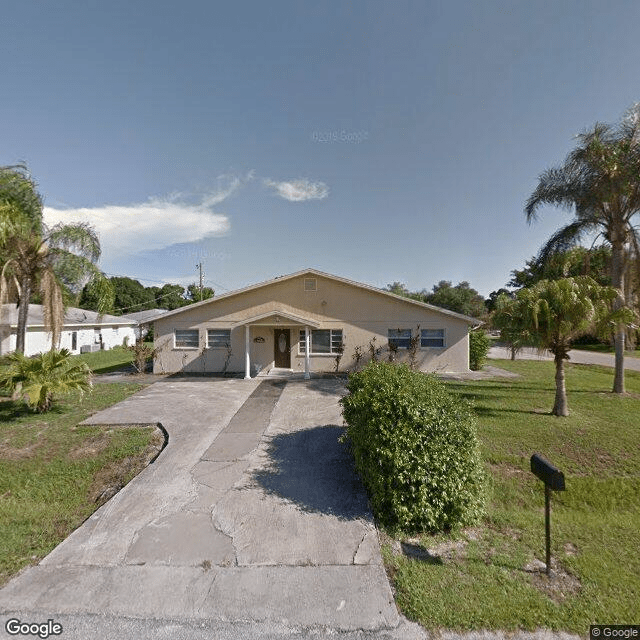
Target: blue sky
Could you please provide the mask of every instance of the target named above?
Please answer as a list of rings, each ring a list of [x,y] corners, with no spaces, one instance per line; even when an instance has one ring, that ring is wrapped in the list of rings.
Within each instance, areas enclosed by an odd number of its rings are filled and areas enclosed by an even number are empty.
[[[397,280],[414,289],[431,288],[438,280],[468,281],[485,296],[502,286],[569,214],[550,208],[534,226],[527,226],[522,209],[543,169],[561,162],[573,146],[575,135],[597,121],[614,122],[640,97],[640,2],[615,0],[380,2],[243,2],[111,0],[107,2],[58,0],[7,4],[0,20],[0,165],[26,160],[45,198],[47,221],[87,219],[101,232],[104,272],[138,278],[145,284],[196,281],[196,263],[204,262],[205,281],[220,293],[309,266],[380,287]]]

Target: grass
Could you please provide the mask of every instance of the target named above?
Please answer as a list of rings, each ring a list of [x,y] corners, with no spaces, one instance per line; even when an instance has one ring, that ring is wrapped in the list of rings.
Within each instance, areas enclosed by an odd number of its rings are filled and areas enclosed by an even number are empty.
[[[121,346],[108,350],[80,354],[73,357],[85,361],[94,374],[101,374],[124,370],[125,371],[133,371],[132,366],[134,359],[134,351]],[[145,343],[153,348],[153,342]]]
[[[24,404],[8,400],[0,402],[0,586],[24,566],[38,562],[76,528],[105,500],[100,497],[106,487],[116,484],[116,490],[139,471],[150,446],[158,446],[154,429],[136,427],[118,428],[77,426],[86,417],[123,399],[144,387],[139,384],[101,384],[81,399],[74,393],[61,398],[49,413],[33,414]]]
[[[422,535],[404,540],[405,548],[421,550],[419,554],[397,554],[391,541],[383,546],[385,561],[396,590],[396,601],[405,614],[428,628],[529,630],[544,628],[587,634],[590,623],[633,623],[640,608],[640,428],[640,373],[626,372],[627,396],[611,394],[612,369],[570,364],[566,367],[570,417],[553,418],[554,374],[553,363],[533,361],[500,361],[492,363],[519,374],[522,378],[448,383],[451,387],[474,403],[489,481],[487,517],[478,527],[448,535],[432,536]],[[529,458],[536,451],[565,472],[567,491],[552,495],[552,557],[558,565],[551,580],[538,571],[525,571],[525,566],[536,559],[544,561],[544,485],[530,473]]]
[[[86,363],[94,374],[108,373],[125,369],[132,364],[134,355],[132,351],[124,347],[116,347],[112,349],[102,351],[83,353],[73,357]]]

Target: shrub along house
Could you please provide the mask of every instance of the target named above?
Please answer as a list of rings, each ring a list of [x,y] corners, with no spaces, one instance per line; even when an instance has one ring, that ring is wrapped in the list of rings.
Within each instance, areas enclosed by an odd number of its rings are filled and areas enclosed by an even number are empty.
[[[344,371],[353,369],[358,351],[365,353],[363,361],[369,358],[369,344],[380,350],[379,358],[387,358],[390,344],[397,347],[397,361],[408,361],[412,338],[417,339],[416,362],[422,371],[463,372],[469,370],[469,328],[480,323],[477,319],[402,297],[374,287],[311,269],[306,269],[168,312],[154,320],[156,355],[154,361],[154,373],[194,372],[242,372],[246,379],[260,372],[268,373],[275,369],[303,373],[308,378],[312,372]]]

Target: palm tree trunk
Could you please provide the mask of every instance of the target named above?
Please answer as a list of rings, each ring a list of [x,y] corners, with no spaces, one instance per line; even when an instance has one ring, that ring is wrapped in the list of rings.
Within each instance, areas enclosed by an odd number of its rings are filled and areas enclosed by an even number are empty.
[[[612,243],[612,286],[617,289],[618,295],[614,303],[614,309],[620,309],[624,304],[624,262],[625,256],[624,245],[620,242]],[[613,390],[614,393],[625,393],[624,368],[624,362],[625,340],[626,330],[624,326],[620,326],[616,330],[614,341],[615,347],[615,370]]]
[[[565,382],[565,370],[564,368],[565,354],[563,352],[555,354],[556,375],[555,376],[556,386],[555,403],[551,414],[557,416],[569,416]]]
[[[16,341],[16,352],[23,354],[25,350],[29,303],[31,295],[31,280],[27,277],[21,281],[21,289],[19,301],[17,330]]]

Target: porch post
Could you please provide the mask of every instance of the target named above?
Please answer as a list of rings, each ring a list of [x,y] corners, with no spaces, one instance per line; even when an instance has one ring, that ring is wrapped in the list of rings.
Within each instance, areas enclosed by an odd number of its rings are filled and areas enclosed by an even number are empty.
[[[245,374],[244,379],[251,379],[250,372],[250,327],[247,323],[245,326]]]
[[[310,379],[310,336],[309,327],[305,325],[305,368],[304,379]]]

